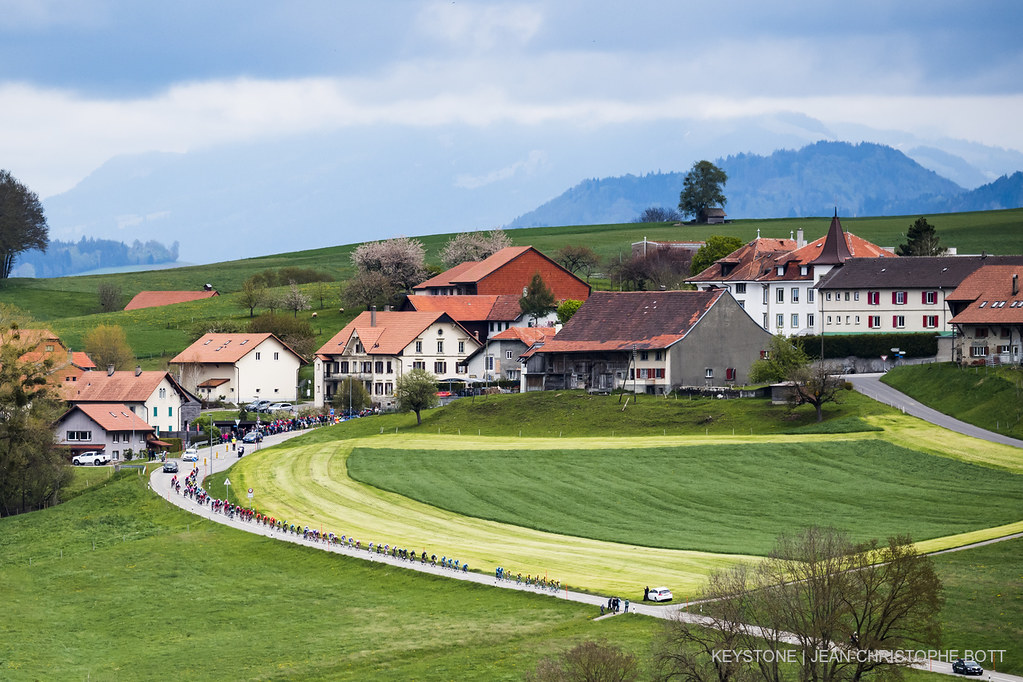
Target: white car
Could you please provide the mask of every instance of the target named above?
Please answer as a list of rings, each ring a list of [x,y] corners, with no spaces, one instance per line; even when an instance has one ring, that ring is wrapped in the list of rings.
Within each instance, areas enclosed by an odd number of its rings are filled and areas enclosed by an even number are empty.
[[[285,402],[278,402],[270,404],[264,408],[265,411],[271,413],[281,411],[293,412],[294,406],[292,404]]]
[[[666,587],[658,587],[650,590],[648,594],[648,600],[656,602],[667,601],[671,601],[673,598],[672,592]]]
[[[199,458],[197,446],[189,446],[184,452],[181,458],[182,461],[197,462]]]
[[[86,451],[73,456],[72,460],[72,464],[82,466],[89,465],[93,465],[97,466],[110,463],[109,455],[100,451]]]

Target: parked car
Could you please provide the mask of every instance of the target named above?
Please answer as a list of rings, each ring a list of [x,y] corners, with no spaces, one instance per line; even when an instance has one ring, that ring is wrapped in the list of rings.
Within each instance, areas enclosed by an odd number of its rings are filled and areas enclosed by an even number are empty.
[[[242,438],[242,442],[247,443],[257,443],[263,441],[263,434],[258,431],[250,431]]]
[[[953,673],[965,675],[977,675],[979,676],[983,674],[983,669],[979,664],[972,660],[957,659],[952,665]]]
[[[178,473],[179,470],[177,462],[170,460],[166,460],[163,465],[163,469],[162,469],[164,473]]]
[[[186,449],[181,457],[182,461],[197,462],[199,458],[197,446],[192,445]]]
[[[73,456],[71,464],[83,466],[88,465],[93,465],[97,466],[110,463],[109,455],[100,451],[86,451]]]
[[[294,407],[291,403],[285,402],[270,403],[265,409],[265,411],[271,413],[281,411],[285,411],[290,412],[294,411]]]
[[[251,402],[245,407],[249,411],[261,411],[272,402],[269,400],[262,399]]]
[[[656,602],[667,601],[671,601],[673,598],[672,592],[666,587],[658,587],[650,590],[648,594],[648,600]]]

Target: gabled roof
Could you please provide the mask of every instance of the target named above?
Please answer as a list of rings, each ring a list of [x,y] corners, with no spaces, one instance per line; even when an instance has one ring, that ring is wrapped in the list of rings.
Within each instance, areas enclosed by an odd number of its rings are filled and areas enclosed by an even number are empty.
[[[717,261],[700,273],[688,279],[687,282],[752,281],[757,279],[766,267],[773,263],[774,257],[794,251],[797,247],[797,242],[792,239],[782,239],[758,237]],[[722,275],[723,267],[730,267],[728,275]]]
[[[620,351],[665,349],[682,339],[725,293],[723,289],[706,291],[618,292],[594,292],[556,336],[546,341],[536,352],[541,353],[598,351]]]
[[[490,340],[495,341],[516,340],[521,342],[528,347],[539,341],[545,341],[555,336],[556,331],[554,327],[511,327],[490,337]]]
[[[503,321],[514,321],[522,315],[518,297],[511,295],[471,295],[437,296],[409,295],[407,299],[410,306],[421,312],[445,312],[458,322]]]
[[[58,421],[62,421],[76,410],[80,410],[105,431],[124,431],[151,432],[155,429],[121,403],[90,403],[86,404],[75,405],[61,416]]]
[[[111,374],[99,371],[87,372],[77,381],[66,387],[65,399],[73,403],[85,402],[100,403],[121,403],[146,402],[158,388],[160,383],[165,379],[186,399],[194,398],[182,388],[168,371],[139,371],[116,371]]]
[[[447,270],[415,286],[414,290],[427,288],[448,287],[454,286],[454,281],[465,272],[479,263],[475,261],[466,261]]]
[[[203,291],[143,291],[136,294],[123,310],[133,310],[152,307],[156,307],[173,304],[205,299],[220,295],[216,290]]]
[[[533,251],[542,256],[539,251],[530,246],[514,246],[501,249],[482,261],[477,262],[472,266],[450,280],[456,283],[470,283],[477,282],[492,274],[500,268],[529,251]]]
[[[846,261],[841,267],[832,269],[816,286],[821,289],[911,288],[955,289],[972,273],[985,264],[1023,264],[1023,256],[986,257],[976,256],[939,256],[941,257],[857,258]]]
[[[460,327],[469,339],[478,344],[473,336],[446,313],[438,311],[381,311],[375,313],[375,325],[371,325],[373,312],[367,311],[359,315],[319,349],[316,355],[324,357],[342,354],[354,335],[360,340],[368,355],[398,355],[432,325],[437,322],[448,322]]]
[[[300,355],[271,333],[207,333],[173,358],[169,363],[174,364],[188,363],[233,364],[249,353],[256,349],[266,340],[272,338],[276,340],[288,351],[298,358],[301,364],[306,364]]]
[[[94,370],[97,366],[84,351],[72,351],[72,357],[71,364],[83,370]]]
[[[969,305],[950,321],[954,324],[1023,324],[1023,265],[985,265],[969,275],[946,300],[971,301]],[[1013,294],[1014,276],[1016,292]]]
[[[839,238],[843,246],[838,247],[828,243],[830,230],[829,234],[810,243],[779,260],[779,264],[795,261],[802,265],[836,265],[849,262],[850,259],[869,258],[878,258],[897,259],[896,254],[851,233],[842,231]],[[836,252],[851,254],[841,261],[830,262]]]

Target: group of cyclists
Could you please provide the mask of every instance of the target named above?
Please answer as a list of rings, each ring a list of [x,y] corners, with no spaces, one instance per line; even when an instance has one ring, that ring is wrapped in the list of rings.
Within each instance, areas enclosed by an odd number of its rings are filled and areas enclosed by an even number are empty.
[[[497,582],[514,580],[517,585],[525,584],[541,591],[548,590],[554,592],[560,591],[561,586],[560,581],[546,576],[533,576],[529,573],[524,579],[520,573],[517,573],[513,576],[511,572],[500,566],[495,569],[495,575]]]

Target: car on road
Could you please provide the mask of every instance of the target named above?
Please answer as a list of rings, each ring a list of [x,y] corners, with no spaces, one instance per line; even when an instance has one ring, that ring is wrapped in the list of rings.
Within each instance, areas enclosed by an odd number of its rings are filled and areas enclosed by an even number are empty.
[[[110,463],[109,455],[100,451],[86,451],[73,456],[72,460],[72,464],[82,466],[89,465],[93,465],[97,466]]]
[[[650,590],[648,594],[648,600],[656,602],[667,601],[671,601],[673,598],[672,592],[666,587],[658,587]]]
[[[257,443],[263,441],[263,434],[258,431],[250,431],[242,438],[242,442],[247,443]]]
[[[272,403],[266,406],[265,411],[271,413],[281,411],[285,411],[290,412],[294,411],[294,407],[292,404],[285,402],[279,402],[275,403]]]
[[[197,462],[199,458],[197,446],[188,446],[181,457],[182,461]]]
[[[168,460],[163,463],[163,467],[162,469],[164,473],[178,473],[179,470],[177,462],[172,460]]]
[[[269,400],[262,399],[251,402],[245,408],[249,411],[261,411],[272,402]]]
[[[979,664],[972,660],[968,659],[957,659],[952,665],[952,670],[954,674],[969,675],[975,675],[979,676],[983,674],[983,669]]]

